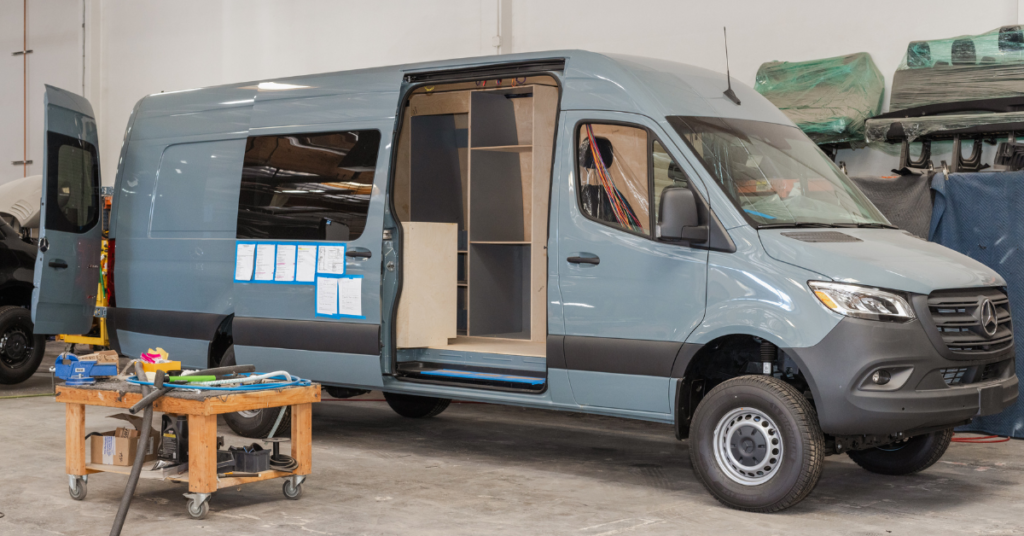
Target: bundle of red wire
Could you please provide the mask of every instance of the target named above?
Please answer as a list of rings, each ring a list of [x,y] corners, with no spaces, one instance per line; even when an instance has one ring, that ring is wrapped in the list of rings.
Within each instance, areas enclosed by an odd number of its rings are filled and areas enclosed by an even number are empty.
[[[1001,437],[996,435],[961,437],[955,437],[962,434],[956,433],[951,442],[981,444],[1009,442],[1010,438],[1008,437]]]

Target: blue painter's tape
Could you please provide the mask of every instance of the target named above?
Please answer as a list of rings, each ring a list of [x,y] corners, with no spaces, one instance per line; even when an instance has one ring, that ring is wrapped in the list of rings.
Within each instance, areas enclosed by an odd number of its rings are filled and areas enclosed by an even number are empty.
[[[248,280],[233,279],[235,283],[268,284],[275,285],[315,285],[315,278],[319,273],[319,247],[326,246],[337,246],[342,248],[342,255],[344,259],[348,244],[337,242],[313,242],[279,241],[263,240],[265,241],[239,240],[236,241],[235,264],[237,274],[238,245],[245,244],[251,244],[255,246],[270,244],[275,245],[274,260],[274,271],[270,280],[255,280],[255,251],[253,261],[254,265],[253,272]],[[296,246],[295,273],[291,281],[276,281],[277,260],[277,247],[281,245]],[[298,246],[314,246],[318,248],[314,253],[314,261],[317,265],[314,269],[314,281],[297,281],[297,262]],[[343,274],[325,274],[337,278]]]
[[[769,219],[777,219],[773,216],[772,216],[756,211],[748,209],[744,209],[743,208],[744,212],[757,216]]]

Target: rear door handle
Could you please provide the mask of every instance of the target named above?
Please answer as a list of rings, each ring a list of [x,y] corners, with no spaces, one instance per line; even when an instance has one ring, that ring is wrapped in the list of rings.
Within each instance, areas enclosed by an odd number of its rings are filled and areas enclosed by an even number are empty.
[[[600,264],[600,260],[598,256],[589,257],[573,256],[566,258],[568,262],[576,264],[591,264],[596,265]]]
[[[350,257],[361,258],[371,258],[373,253],[368,250],[362,249],[355,249],[346,251],[346,256]]]
[[[65,261],[57,259],[58,260],[53,260],[48,263],[49,266],[56,269],[64,269],[68,268],[68,264]]]

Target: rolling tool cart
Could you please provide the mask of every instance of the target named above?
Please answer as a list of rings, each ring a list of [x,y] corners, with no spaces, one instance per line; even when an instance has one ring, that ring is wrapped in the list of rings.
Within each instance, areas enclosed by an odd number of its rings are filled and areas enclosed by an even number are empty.
[[[312,384],[256,391],[225,392],[221,391],[206,391],[196,392],[175,390],[154,401],[153,410],[161,412],[188,416],[188,472],[181,474],[170,474],[165,471],[144,470],[141,477],[189,484],[188,512],[193,518],[203,519],[209,511],[209,499],[217,489],[277,478],[286,479],[282,490],[288,499],[299,498],[303,481],[311,471],[311,404],[321,401],[320,385]],[[294,460],[294,469],[286,472],[272,467],[255,476],[233,477],[228,476],[218,477],[217,416],[222,413],[291,406],[291,456]],[[113,381],[78,387],[58,386],[56,400],[66,404],[66,471],[69,477],[69,492],[74,500],[85,499],[88,475],[106,472],[128,474],[132,467],[87,463],[85,447],[85,405],[129,409],[143,398],[141,386],[121,381]]]

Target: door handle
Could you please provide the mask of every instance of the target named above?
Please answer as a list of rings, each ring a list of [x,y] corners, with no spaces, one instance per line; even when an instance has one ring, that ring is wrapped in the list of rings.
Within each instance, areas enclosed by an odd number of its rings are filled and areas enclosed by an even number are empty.
[[[596,265],[600,264],[600,259],[596,256],[589,257],[573,256],[566,258],[568,262],[576,264],[589,264]]]
[[[48,263],[49,266],[56,269],[64,269],[68,268],[68,264],[65,261],[57,259],[58,260],[53,260]]]
[[[372,258],[372,253],[368,250],[362,249],[346,250],[346,257],[365,258]]]

